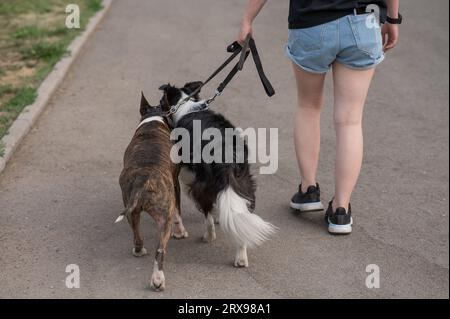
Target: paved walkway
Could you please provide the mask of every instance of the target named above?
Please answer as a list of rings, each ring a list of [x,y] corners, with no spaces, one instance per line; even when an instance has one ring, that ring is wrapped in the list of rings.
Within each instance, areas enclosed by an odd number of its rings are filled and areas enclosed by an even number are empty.
[[[279,168],[276,175],[258,175],[257,212],[281,228],[273,240],[249,253],[250,269],[232,268],[233,248],[218,230],[218,240],[211,245],[200,243],[204,220],[188,199],[183,198],[183,216],[191,236],[187,241],[170,241],[166,267],[167,291],[158,295],[146,288],[153,262],[151,257],[137,259],[131,256],[131,232],[127,224],[112,224],[122,207],[118,180],[124,151],[137,125],[139,96],[141,88],[154,103],[159,100],[158,86],[164,82],[182,83],[205,78],[225,57],[224,49],[237,33],[243,2],[235,0],[218,1],[196,0],[181,6],[177,0],[135,0],[131,6],[127,1],[115,1],[108,15],[89,42],[57,94],[0,177],[0,297],[125,297],[149,298],[194,297],[330,298],[448,297],[449,258],[448,74],[448,1],[402,1],[402,9],[406,22],[402,27],[400,45],[379,68],[367,104],[365,116],[365,164],[353,201],[355,220],[354,234],[345,238],[327,235],[322,213],[296,214],[289,209],[288,202],[299,181],[292,144],[291,122],[296,96],[290,64],[284,53],[288,1],[270,1],[256,22],[255,34],[266,70],[278,93],[271,100],[265,97],[253,66],[249,63],[214,106],[238,125],[244,127],[279,127]],[[326,104],[323,120],[323,140],[319,179],[326,202],[332,195],[333,179],[334,134],[331,119],[331,91],[328,83]],[[81,288],[70,290],[65,287],[65,266],[78,263],[81,270]],[[381,271],[381,289],[368,289],[365,285],[367,264],[377,264]],[[152,220],[144,217],[147,248],[156,244]],[[212,84],[204,92],[213,92]]]

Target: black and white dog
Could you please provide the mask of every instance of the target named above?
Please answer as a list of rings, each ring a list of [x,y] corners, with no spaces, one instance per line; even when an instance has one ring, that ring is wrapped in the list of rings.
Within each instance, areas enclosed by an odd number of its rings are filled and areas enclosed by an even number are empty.
[[[173,128],[184,128],[189,132],[190,140],[190,161],[181,163],[183,174],[191,177],[189,181],[181,179],[188,187],[190,195],[196,203],[198,207],[205,215],[206,230],[203,240],[209,243],[216,238],[214,220],[212,213],[213,209],[217,209],[219,213],[219,222],[222,229],[232,237],[236,246],[236,253],[234,263],[235,267],[248,267],[247,247],[252,247],[260,244],[268,238],[275,230],[274,226],[253,213],[255,205],[255,195],[256,185],[250,172],[250,167],[248,161],[248,149],[243,137],[238,134],[233,136],[233,142],[231,146],[226,144],[226,138],[222,138],[221,153],[224,159],[226,152],[232,152],[232,159],[243,158],[243,161],[224,161],[207,163],[203,160],[195,162],[193,158],[194,143],[201,143],[201,151],[205,148],[209,141],[199,141],[194,138],[194,121],[200,124],[202,133],[209,128],[218,129],[224,137],[226,128],[235,128],[225,117],[210,110],[204,110],[205,101],[200,100],[198,93],[186,102],[182,101],[201,86],[203,82],[190,82],[180,89],[169,84],[159,87],[165,92],[160,102],[163,109],[168,110],[172,107],[176,112],[170,115],[169,119],[172,123]],[[238,150],[236,146],[238,142],[245,146]]]

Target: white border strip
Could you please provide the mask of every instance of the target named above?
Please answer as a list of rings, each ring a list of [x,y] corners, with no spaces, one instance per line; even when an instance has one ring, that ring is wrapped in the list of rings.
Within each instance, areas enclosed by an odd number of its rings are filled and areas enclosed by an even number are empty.
[[[7,135],[4,136],[1,141],[4,146],[4,156],[0,158],[0,173],[1,173],[17,148],[20,143],[29,131],[39,116],[45,108],[52,95],[63,81],[72,64],[79,54],[83,46],[101,21],[111,6],[112,0],[103,0],[102,3],[103,8],[92,17],[86,27],[84,32],[76,37],[68,47],[69,55],[62,58],[54,67],[54,68],[40,85],[37,91],[37,97],[33,104],[26,106],[13,123],[9,129]]]

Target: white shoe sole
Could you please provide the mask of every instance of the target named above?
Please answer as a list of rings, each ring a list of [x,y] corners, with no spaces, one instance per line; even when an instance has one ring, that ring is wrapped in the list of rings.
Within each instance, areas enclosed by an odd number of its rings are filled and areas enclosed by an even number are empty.
[[[336,225],[332,223],[328,220],[328,229],[329,233],[336,234],[349,234],[352,232],[352,228],[353,220],[351,217],[351,220],[349,224],[343,225]]]
[[[311,211],[316,211],[323,210],[324,208],[321,202],[306,203],[298,204],[300,203],[295,203],[291,201],[290,203],[290,207],[294,209],[299,210],[304,212]]]

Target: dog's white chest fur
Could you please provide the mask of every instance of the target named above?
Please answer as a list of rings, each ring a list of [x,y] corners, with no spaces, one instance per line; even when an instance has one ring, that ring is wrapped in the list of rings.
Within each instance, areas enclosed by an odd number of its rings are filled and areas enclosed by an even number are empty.
[[[175,114],[174,113],[172,117],[174,124],[175,126],[179,120],[186,115],[199,107],[199,105],[204,105],[205,101],[204,100],[198,101],[194,101],[190,100],[181,105]],[[180,100],[181,100],[185,99],[188,95],[183,92],[182,91],[182,96]]]
[[[163,116],[153,116],[149,117],[140,122],[140,123],[136,129],[136,130],[140,128],[143,125],[150,122],[154,121],[158,121],[162,123],[164,123],[164,121],[162,117]]]

